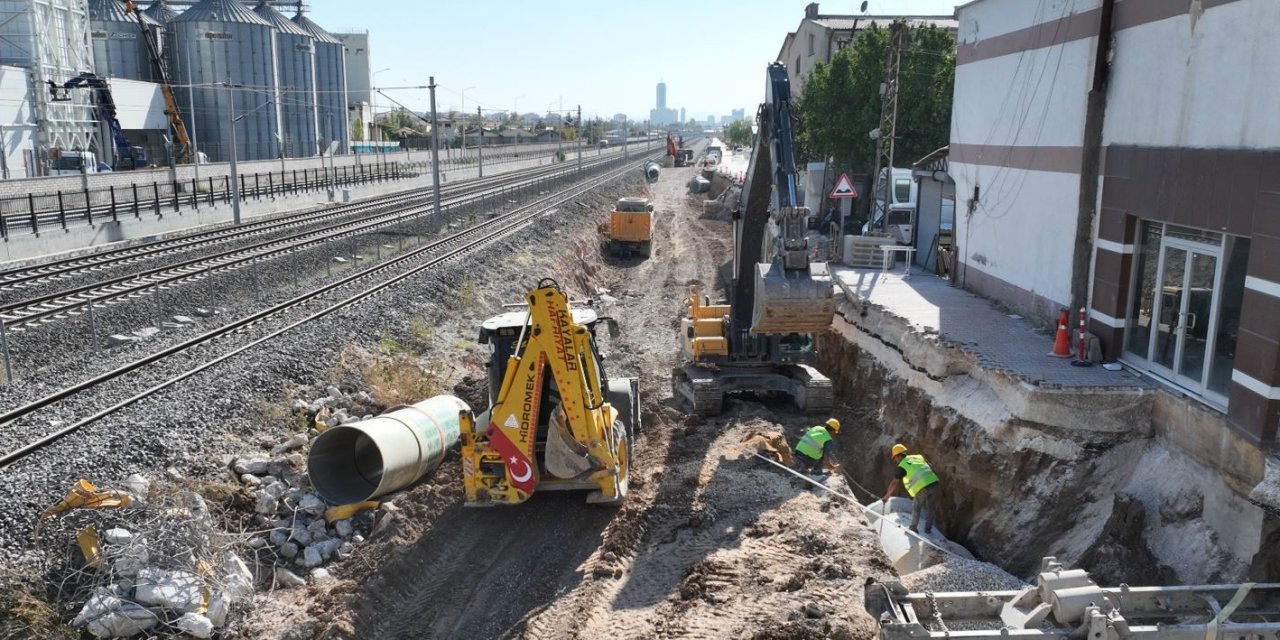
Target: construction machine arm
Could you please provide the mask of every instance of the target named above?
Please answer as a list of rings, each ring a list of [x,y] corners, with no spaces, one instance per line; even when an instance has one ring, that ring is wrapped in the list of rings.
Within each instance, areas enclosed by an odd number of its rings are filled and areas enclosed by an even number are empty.
[[[126,12],[134,15],[137,21],[153,67],[160,81],[160,87],[165,103],[165,112],[173,132],[179,155],[178,161],[182,163],[191,163],[190,140],[176,101],[170,79],[161,57],[158,45],[155,41],[153,32],[146,27],[141,9],[131,0],[121,0],[124,4]]]
[[[767,69],[766,99],[758,110],[758,129],[744,187],[735,212],[735,276],[731,296],[733,332],[738,336],[749,334],[781,335],[822,331],[830,323],[834,310],[825,264],[811,264],[805,230],[806,209],[797,205],[796,169],[790,92],[786,66],[772,62]]]
[[[468,504],[520,503],[528,499],[538,484],[542,473],[537,458],[540,406],[551,373],[568,433],[563,435],[584,453],[589,467],[581,478],[598,484],[605,502],[622,496],[621,459],[625,454],[622,432],[614,428],[619,413],[607,400],[607,391],[588,328],[574,322],[568,298],[553,281],[544,280],[528,296],[528,323],[509,361],[486,428],[482,435],[463,429],[463,452],[465,484]]]

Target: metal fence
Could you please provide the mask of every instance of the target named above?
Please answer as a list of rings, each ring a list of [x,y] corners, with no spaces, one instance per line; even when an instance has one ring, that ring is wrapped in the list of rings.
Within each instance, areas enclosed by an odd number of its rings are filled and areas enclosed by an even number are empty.
[[[140,217],[144,214],[160,215],[167,211],[178,213],[184,206],[197,210],[202,206],[210,207],[231,202],[231,182],[229,176],[213,176],[207,178],[137,184],[43,194],[29,194],[0,199],[0,238],[6,239],[17,230],[39,233],[46,228],[65,228],[72,222],[116,221],[122,216]],[[273,172],[258,172],[239,175],[239,193],[242,200],[255,200],[343,186],[375,183],[419,176],[416,168],[396,161],[343,167],[286,170]]]

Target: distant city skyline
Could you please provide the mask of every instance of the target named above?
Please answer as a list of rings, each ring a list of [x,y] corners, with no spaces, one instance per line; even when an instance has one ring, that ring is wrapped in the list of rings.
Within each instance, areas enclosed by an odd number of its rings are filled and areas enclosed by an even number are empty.
[[[600,3],[583,0],[560,0],[549,15],[546,4],[485,1],[446,4],[423,3],[412,0],[378,0],[376,12],[366,3],[313,0],[308,16],[331,32],[369,31],[370,64],[376,73],[374,80],[393,100],[419,112],[429,110],[429,94],[424,89],[388,89],[426,85],[431,75],[437,80],[437,108],[473,112],[476,107],[539,114],[582,107],[585,116],[609,119],[619,111],[634,120],[645,120],[654,104],[654,84],[661,79],[668,85],[668,105],[686,108],[686,120],[725,115],[742,107],[751,115],[764,97],[764,67],[775,58],[786,34],[798,26],[809,0],[710,0],[698,3],[663,1]],[[870,11],[877,13],[952,13],[955,0],[871,0]],[[680,24],[714,24],[716,29],[689,37],[682,37],[662,15],[680,16]],[[856,2],[821,2],[823,13],[854,13]],[[420,20],[402,18],[423,16],[441,27],[424,36]],[[667,46],[645,47],[627,45],[638,42],[664,42]],[[379,107],[390,108],[390,99],[378,96]],[[481,37],[494,46],[476,46]],[[528,27],[537,24],[536,35]]]

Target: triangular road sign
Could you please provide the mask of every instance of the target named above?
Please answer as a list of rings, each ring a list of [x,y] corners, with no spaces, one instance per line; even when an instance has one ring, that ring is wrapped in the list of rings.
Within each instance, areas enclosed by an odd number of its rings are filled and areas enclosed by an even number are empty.
[[[842,173],[836,183],[829,197],[834,198],[857,198],[857,192],[847,174]]]

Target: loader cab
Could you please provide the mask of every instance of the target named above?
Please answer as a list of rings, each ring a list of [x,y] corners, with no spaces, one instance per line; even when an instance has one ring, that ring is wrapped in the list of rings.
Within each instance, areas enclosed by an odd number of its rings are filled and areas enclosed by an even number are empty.
[[[499,393],[510,357],[514,354],[521,334],[527,322],[528,315],[527,311],[513,311],[489,318],[482,323],[479,339],[479,343],[490,345],[490,357],[486,365],[488,372],[489,404],[492,407]],[[572,311],[574,323],[586,326],[592,337],[593,344],[595,337],[595,328],[599,318],[594,309],[574,307]],[[550,403],[541,402],[542,411],[550,411]],[[553,387],[554,383],[546,386],[547,390]]]

